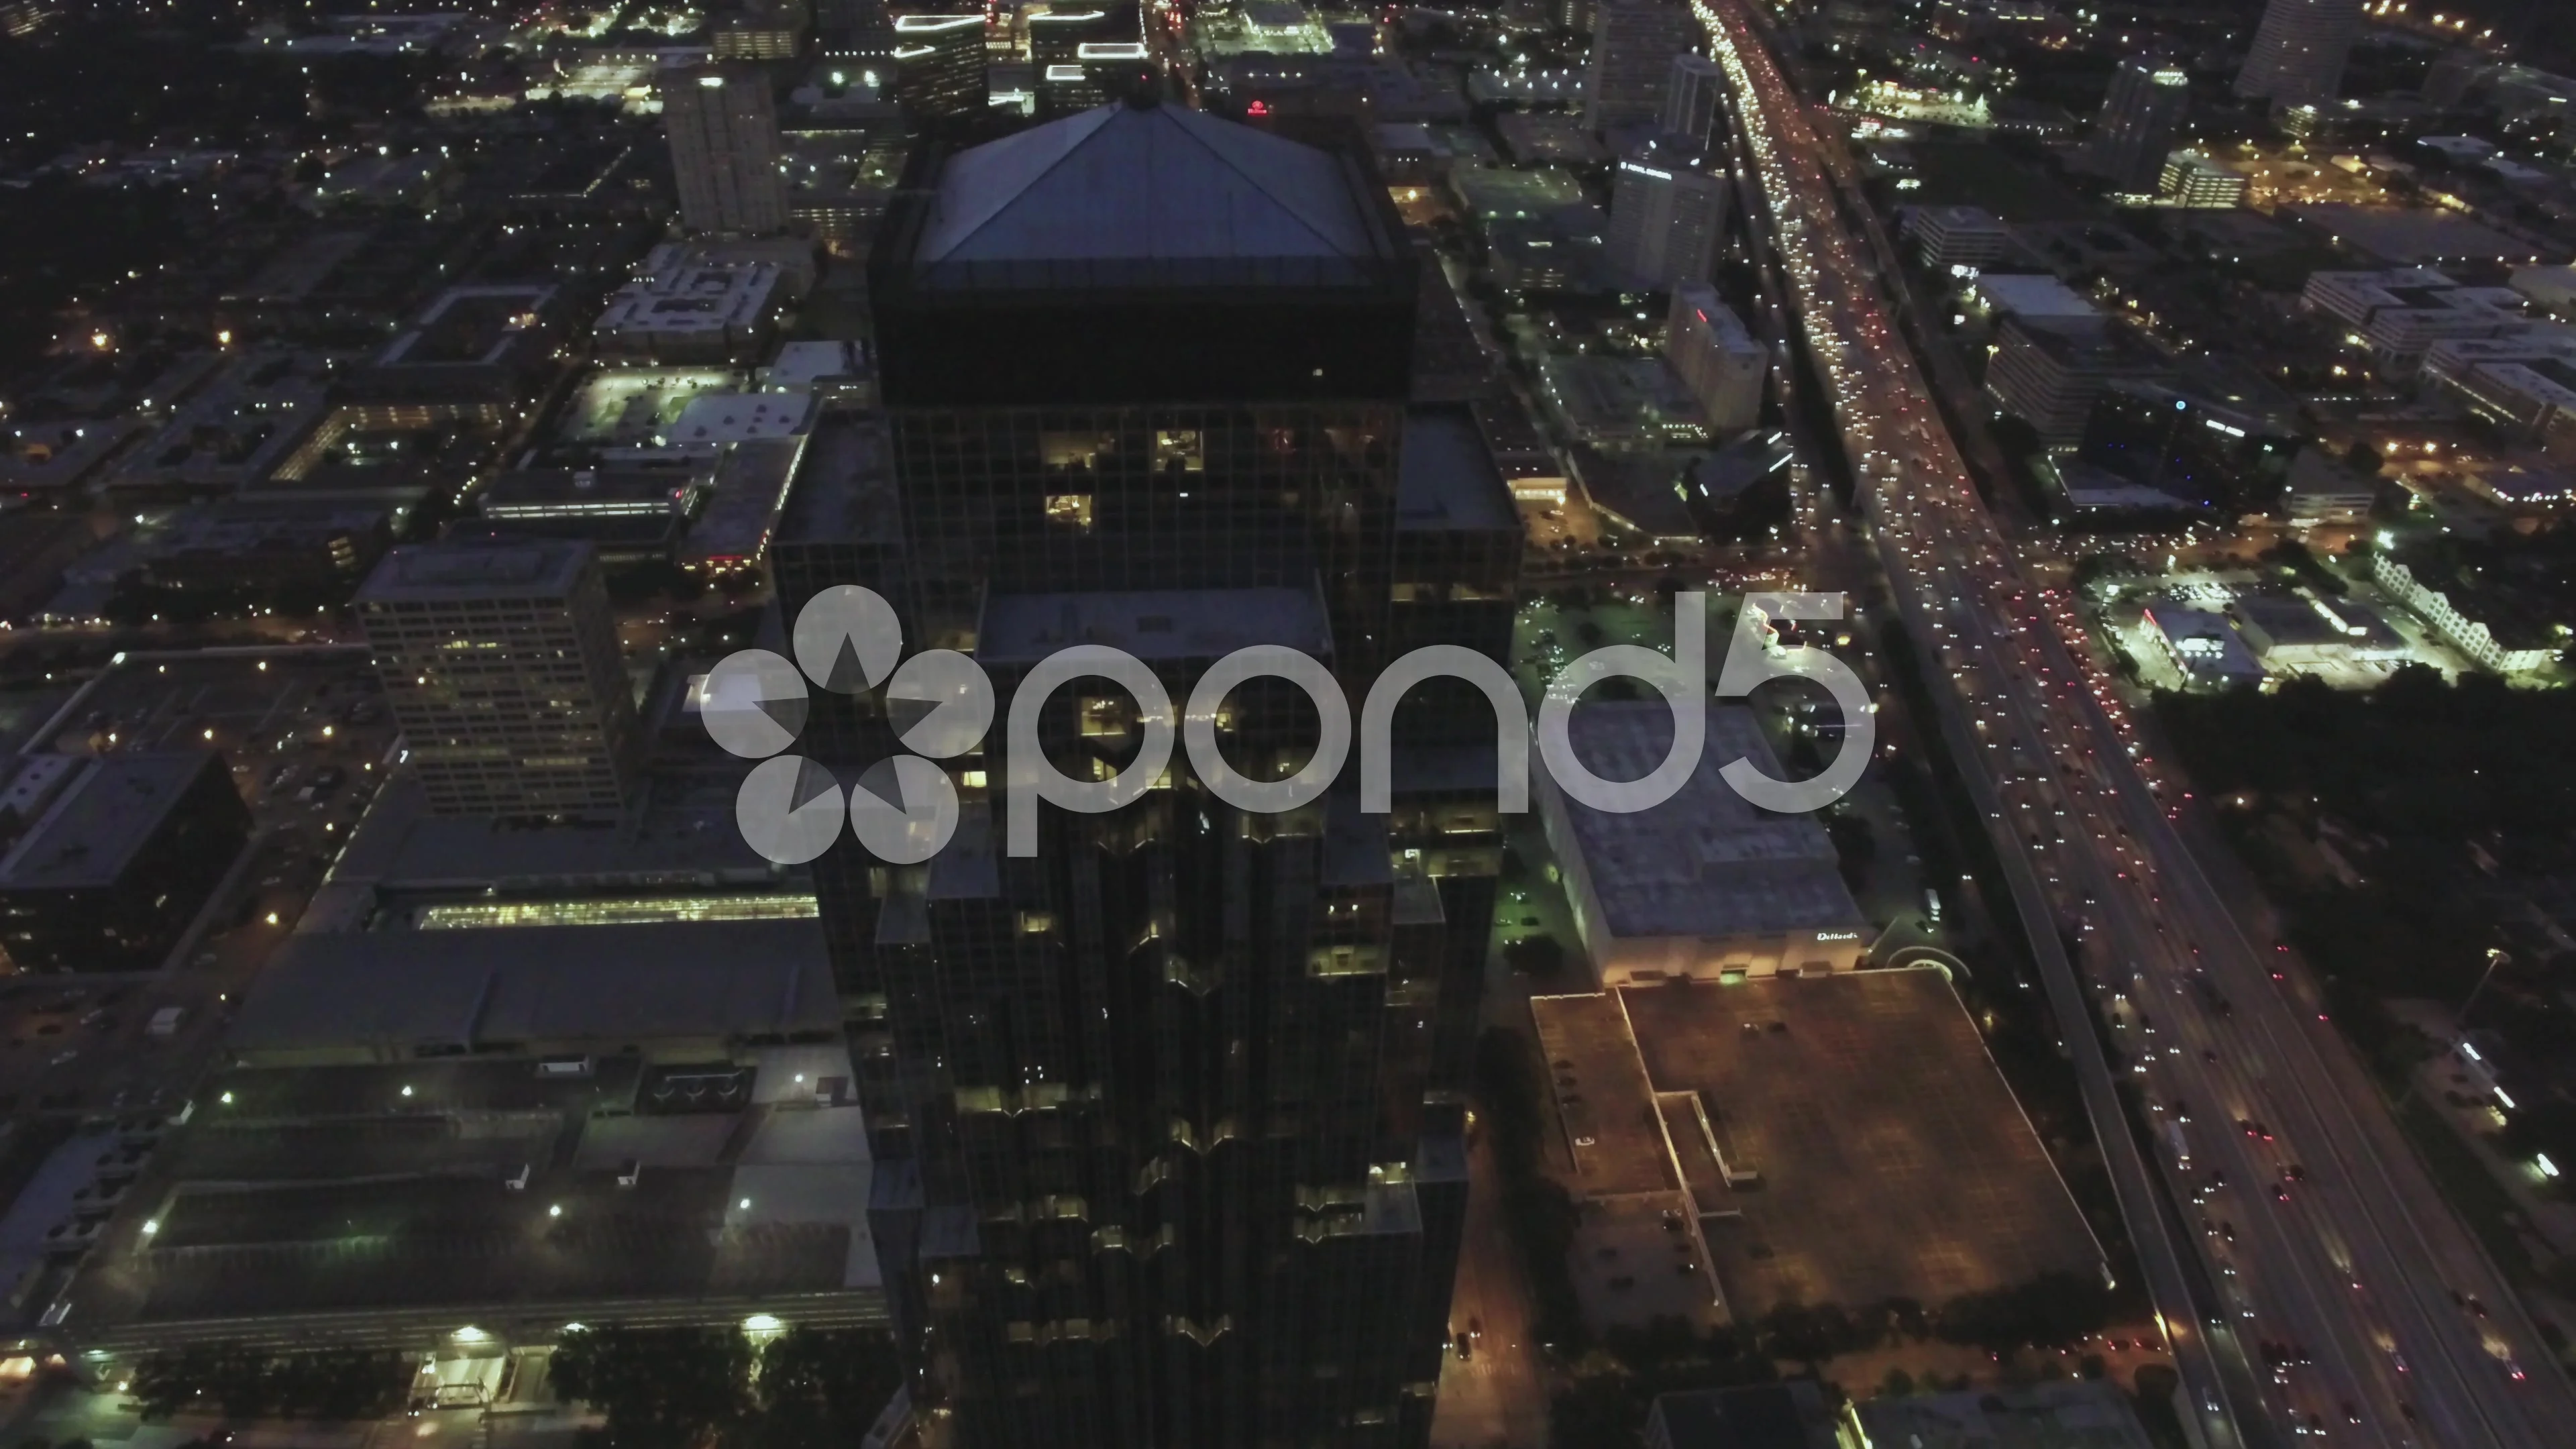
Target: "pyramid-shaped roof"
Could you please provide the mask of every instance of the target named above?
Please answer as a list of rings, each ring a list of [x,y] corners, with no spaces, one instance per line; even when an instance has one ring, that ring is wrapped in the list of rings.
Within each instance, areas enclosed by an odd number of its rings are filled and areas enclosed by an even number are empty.
[[[1195,263],[1287,259],[1330,265],[1379,257],[1384,246],[1340,162],[1326,152],[1182,107],[1114,105],[1094,109],[959,153],[943,166],[913,260],[933,274],[957,264],[1070,263]]]

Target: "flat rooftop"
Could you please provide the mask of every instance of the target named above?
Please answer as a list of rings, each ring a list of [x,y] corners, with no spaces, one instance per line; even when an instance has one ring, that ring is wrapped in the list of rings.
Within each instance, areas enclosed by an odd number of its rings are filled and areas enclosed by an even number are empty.
[[[802,543],[892,543],[901,537],[900,494],[881,427],[853,419],[827,418],[811,434],[801,454],[777,526],[777,539]]]
[[[1148,660],[1214,659],[1253,644],[1287,645],[1325,659],[1331,652],[1330,630],[1321,602],[1311,590],[1277,587],[1005,594],[989,596],[977,636],[976,658],[988,664],[1032,664],[1064,648],[1086,644],[1109,645]]]
[[[1473,416],[1464,409],[1423,409],[1409,411],[1402,436],[1396,521],[1400,529],[1518,532],[1520,525],[1508,491]]]
[[[97,1338],[213,1319],[449,1309],[508,1316],[653,1303],[665,1309],[707,1299],[870,1300],[879,1285],[865,1214],[872,1172],[861,1109],[847,1104],[847,1049],[830,1049],[774,1048],[734,1061],[659,1067],[632,1057],[602,1058],[588,1079],[545,1080],[524,1060],[226,1072],[193,1121],[165,1142],[71,1291],[75,1326]],[[730,1084],[731,1103],[717,1108],[672,1087],[716,1077]]]
[[[2028,317],[2091,317],[2099,314],[2099,309],[2052,274],[1980,274],[1971,286],[1994,310]]]
[[[357,603],[410,603],[512,598],[553,600],[568,597],[591,551],[578,541],[519,540],[506,542],[481,541],[411,545],[391,550],[357,593]]]
[[[2153,1443],[2124,1394],[2114,1385],[2102,1382],[2058,1382],[2002,1390],[1869,1399],[1853,1405],[1870,1443],[1925,1449],[2148,1449]]]
[[[837,1033],[842,1014],[819,921],[789,918],[501,928],[469,932],[372,931],[295,934],[280,946],[242,1006],[227,1042],[242,1057],[354,1048],[412,1054],[558,1043],[783,1038]]]
[[[2478,260],[2523,263],[2542,262],[2531,244],[2519,241],[2470,218],[2443,210],[2371,207],[2339,203],[2320,203],[2285,208],[2291,216],[2378,260],[2397,265]]]
[[[388,897],[483,892],[530,894],[752,885],[773,882],[779,871],[744,843],[732,813],[741,773],[729,768],[703,775],[656,772],[644,804],[621,823],[518,827],[475,818],[433,816],[416,777],[400,770],[381,790],[331,871],[332,886]]]
[[[218,757],[209,751],[154,751],[111,754],[100,758],[63,791],[0,862],[0,890],[58,890],[105,887],[114,884],[136,852],[155,834],[178,801]]]
[[[1663,1191],[1678,1185],[1653,1114],[1635,1109],[1638,1103],[1651,1101],[1653,1091],[1619,998],[1608,992],[1530,998],[1530,1007],[1577,1177],[1569,1186],[1582,1197]]]
[[[1958,1295],[2018,1285],[2048,1271],[2094,1273],[2102,1259],[2099,1246],[1946,977],[1935,969],[1899,969],[1837,975],[1624,989],[1620,993],[1647,1075],[1659,1091],[1697,1094],[1730,1168],[1759,1173],[1760,1185],[1729,1189],[1699,1202],[1721,1285],[1739,1318],[1757,1318],[1785,1302],[1863,1304],[1901,1296],[1936,1305]]]
[[[1745,708],[1710,706],[1705,744],[1697,768],[1676,794],[1651,810],[1611,815],[1564,798],[1562,807],[1611,936],[1630,939],[1674,936],[1733,937],[1810,930],[1860,929],[1863,919],[1842,879],[1832,841],[1814,816],[1778,816],[1759,811],[1726,783],[1721,772],[1727,762],[1744,757],[1773,778],[1786,778],[1753,714]],[[1671,710],[1659,700],[1585,703],[1571,717],[1570,738],[1579,757],[1606,779],[1639,779],[1663,761],[1672,736]]]

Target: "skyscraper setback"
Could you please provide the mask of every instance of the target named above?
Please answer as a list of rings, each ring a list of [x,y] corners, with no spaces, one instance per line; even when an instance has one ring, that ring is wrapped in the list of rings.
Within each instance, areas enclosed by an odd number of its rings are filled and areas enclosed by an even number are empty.
[[[764,236],[783,230],[787,221],[784,184],[781,176],[779,132],[767,77],[754,67],[709,65],[684,68],[671,74],[663,87],[664,113],[683,225],[693,232]]]
[[[2294,105],[2334,99],[2339,91],[2348,52],[2360,28],[2361,0],[2269,0],[2249,53],[2234,87],[2238,96],[2269,99],[2277,105]]]
[[[1463,1097],[1500,855],[1491,712],[1471,684],[1434,679],[1396,713],[1393,813],[1364,815],[1341,786],[1282,816],[1238,812],[1201,784],[1184,755],[1110,814],[1045,813],[1034,858],[1001,851],[1006,742],[959,763],[960,832],[927,867],[890,870],[844,842],[815,866],[841,988],[858,1016],[859,1069],[878,1160],[871,1219],[916,1398],[960,1446],[1421,1445],[1427,1437],[1464,1207]],[[1068,646],[1109,644],[1138,657],[1176,702],[1225,654],[1284,644],[1328,660],[1355,709],[1385,662],[1423,644],[1459,645],[1502,684],[1521,544],[1510,498],[1468,419],[1407,406],[1417,266],[1383,188],[1361,161],[1172,107],[1101,107],[964,152],[924,151],[888,217],[870,266],[891,468],[864,437],[818,437],[772,553],[784,610],[837,583],[862,583],[895,602],[909,647],[971,650],[1003,702]],[[1127,685],[1089,677],[1045,687],[1038,733],[1052,767],[1095,780],[1128,769],[1148,724]],[[1214,710],[1226,757],[1255,780],[1287,777],[1316,747],[1316,713],[1294,685],[1256,678]],[[880,703],[829,697],[806,741],[846,775],[895,749]]]

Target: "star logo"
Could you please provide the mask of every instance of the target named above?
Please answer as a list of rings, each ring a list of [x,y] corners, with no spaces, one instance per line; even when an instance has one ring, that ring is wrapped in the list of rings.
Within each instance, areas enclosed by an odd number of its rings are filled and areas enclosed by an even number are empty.
[[[903,658],[900,621],[885,599],[862,586],[840,585],[818,594],[799,612],[791,636],[794,660],[762,648],[739,651],[720,661],[699,686],[700,716],[711,738],[730,754],[759,761],[737,792],[736,818],[746,843],[777,864],[802,864],[823,855],[838,837],[844,818],[869,854],[891,865],[926,862],[952,839],[960,810],[955,785],[936,761],[972,750],[990,729],[995,707],[990,680],[973,660],[953,650],[928,650]],[[846,794],[829,768],[792,752],[811,713],[809,684],[835,693],[858,696],[879,688],[901,744],[908,750],[869,766]]]

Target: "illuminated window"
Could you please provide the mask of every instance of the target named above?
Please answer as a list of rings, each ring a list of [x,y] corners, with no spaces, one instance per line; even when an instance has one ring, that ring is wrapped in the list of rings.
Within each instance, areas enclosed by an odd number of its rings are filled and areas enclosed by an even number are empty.
[[[1111,739],[1122,738],[1128,733],[1126,711],[1121,701],[1114,697],[1088,697],[1080,705],[1081,737]]]
[[[1115,451],[1115,435],[1107,432],[1083,431],[1079,432],[1048,432],[1041,435],[1041,461],[1049,468],[1094,468],[1101,454]]]
[[[1056,494],[1046,498],[1046,515],[1051,523],[1086,530],[1091,527],[1093,520],[1093,497],[1088,494]]]
[[[1203,437],[1199,430],[1166,430],[1157,432],[1155,443],[1155,465],[1158,470],[1168,470],[1176,467],[1186,472],[1202,472],[1205,465]]]
[[[1018,918],[1019,930],[1024,934],[1043,934],[1053,929],[1053,919],[1051,913],[1043,912],[1020,912]]]

